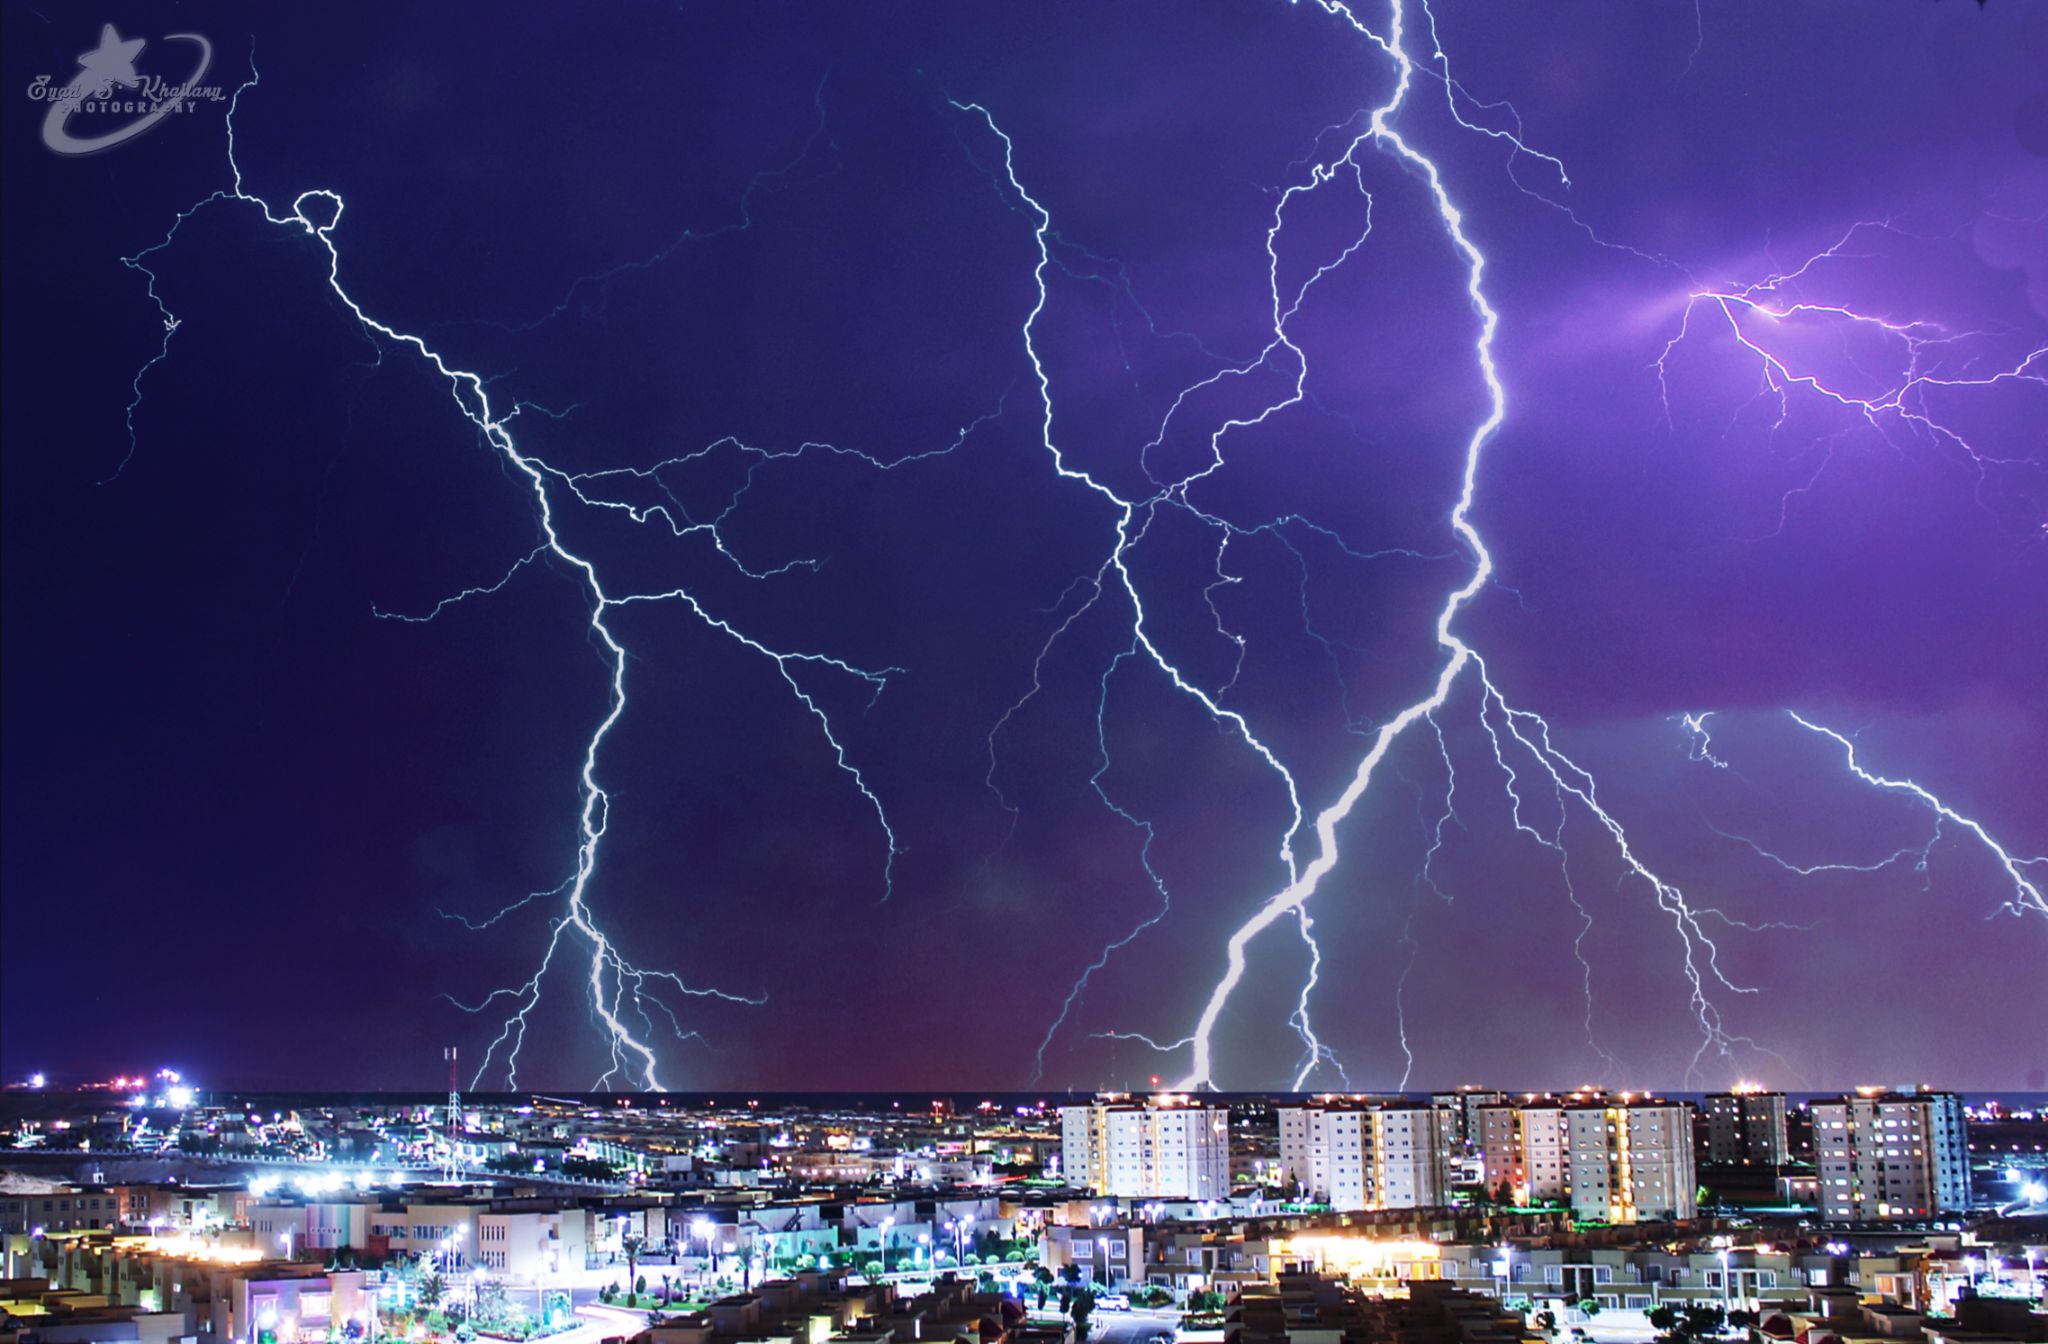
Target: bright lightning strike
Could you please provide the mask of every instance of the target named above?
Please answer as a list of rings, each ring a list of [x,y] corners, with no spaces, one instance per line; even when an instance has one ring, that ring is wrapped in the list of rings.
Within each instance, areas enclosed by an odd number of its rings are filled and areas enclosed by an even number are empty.
[[[633,603],[676,602],[698,620],[772,662],[803,706],[817,718],[838,765],[873,808],[887,844],[889,866],[900,851],[879,798],[850,759],[824,711],[796,675],[798,667],[813,667],[865,681],[878,696],[899,668],[865,669],[826,654],[772,648],[706,608],[684,589],[615,595],[608,591],[594,562],[570,548],[556,528],[556,511],[565,502],[592,509],[625,507],[589,493],[608,473],[570,477],[518,447],[509,425],[531,404],[520,401],[497,410],[486,377],[454,365],[422,337],[393,328],[361,308],[341,279],[342,257],[334,239],[346,206],[340,195],[322,188],[301,192],[284,212],[247,190],[235,152],[234,121],[242,97],[260,83],[252,62],[252,74],[230,100],[226,131],[232,188],[217,191],[179,214],[162,240],[123,262],[144,276],[164,329],[163,347],[138,370],[127,417],[134,456],[134,420],[147,374],[167,357],[180,321],[161,300],[149,259],[172,244],[185,221],[218,202],[252,206],[272,225],[311,239],[325,252],[327,286],[367,336],[416,356],[444,380],[458,412],[530,489],[542,542],[496,581],[457,592],[418,616],[372,609],[379,618],[429,622],[457,603],[496,593],[540,560],[566,569],[588,596],[587,631],[603,650],[610,667],[607,711],[586,740],[579,769],[579,839],[571,875],[552,891],[532,893],[484,920],[457,919],[473,928],[486,928],[540,898],[563,899],[532,977],[459,1007],[479,1013],[496,1004],[510,1008],[475,1075],[479,1083],[496,1062],[509,1086],[516,1085],[519,1055],[548,974],[571,943],[587,958],[587,1002],[599,1026],[610,1062],[597,1085],[623,1078],[649,1090],[662,1089],[658,1057],[650,1042],[659,1012],[677,1039],[691,1039],[663,994],[758,1005],[766,999],[693,984],[670,971],[644,968],[629,959],[596,919],[589,897],[609,819],[610,799],[598,776],[604,744],[627,710],[627,650],[607,623],[608,613]],[[723,557],[750,577],[767,578],[807,563],[798,561],[771,569],[750,568],[731,552],[718,528],[737,500],[711,521],[688,521],[662,509],[635,512],[637,522],[659,513],[680,536],[703,532]],[[828,445],[810,444],[785,454],[747,448],[760,462],[811,451],[846,452]],[[887,470],[930,453],[890,462],[855,453],[872,466]],[[996,412],[963,428],[955,447]]]
[[[1857,255],[1848,249],[1867,232],[1911,238],[1888,220],[1858,221],[1829,246],[1795,267],[1747,285],[1697,288],[1687,295],[1677,330],[1655,362],[1667,425],[1671,420],[1670,368],[1675,352],[1692,336],[1695,321],[1712,321],[1753,364],[1759,380],[1759,395],[1776,405],[1774,434],[1788,422],[1797,398],[1847,414],[1894,449],[1924,443],[1964,460],[1976,475],[1979,503],[1996,477],[2038,476],[2042,466],[2030,456],[2009,454],[1964,427],[1958,413],[1970,395],[2012,386],[2048,389],[2048,345],[2001,353],[1998,333],[1956,330],[1935,319],[1895,316],[1859,303],[1802,299],[1832,264]],[[1827,446],[1807,479],[1782,496],[1777,527],[1782,532],[1795,499],[1814,490],[1833,461],[1839,433],[1821,440]],[[2048,534],[2048,516],[2029,521],[2034,530]]]
[[[2016,856],[1993,837],[1981,823],[1956,811],[1931,791],[1911,779],[1893,778],[1870,771],[1859,762],[1854,741],[1845,735],[1788,710],[1788,716],[1803,729],[1835,741],[1843,750],[1847,768],[1859,779],[1871,786],[1906,794],[1931,809],[1939,820],[1954,824],[1971,834],[1992,854],[2012,887],[2012,893],[1999,909],[2017,916],[2032,912],[2048,916],[2048,903],[2041,884],[2026,871],[2037,865],[2048,865],[2048,855],[2025,857]]]

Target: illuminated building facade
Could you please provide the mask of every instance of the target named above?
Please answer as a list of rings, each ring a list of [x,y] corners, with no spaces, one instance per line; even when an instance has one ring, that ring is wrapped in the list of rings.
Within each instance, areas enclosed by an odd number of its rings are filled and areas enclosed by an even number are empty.
[[[1063,1169],[1069,1182],[1105,1195],[1139,1198],[1224,1199],[1231,1193],[1228,1110],[1176,1097],[1154,1097],[1140,1103],[1121,1096],[1105,1096],[1090,1105],[1062,1107]]]
[[[1306,1105],[1279,1110],[1280,1156],[1290,1185],[1338,1211],[1437,1206],[1448,1201],[1451,1117],[1436,1106],[1371,1104],[1339,1098],[1321,1098]]]
[[[1575,1094],[1570,1098],[1526,1097],[1513,1104],[1480,1108],[1479,1137],[1488,1185],[1518,1204],[1569,1203],[1576,1218],[1612,1223],[1693,1218],[1698,1210],[1692,1107],[1636,1093],[1606,1096]]]
[[[1694,1158],[1693,1111],[1689,1105],[1644,1098],[1639,1101],[1576,1104],[1566,1109],[1569,1162],[1570,1199],[1575,1218],[1628,1224],[1641,1220],[1690,1219],[1696,1215],[1697,1184]]]
[[[1481,1141],[1480,1110],[1486,1107],[1507,1104],[1510,1099],[1507,1093],[1467,1086],[1454,1091],[1432,1094],[1431,1104],[1444,1112],[1448,1138],[1454,1149],[1477,1148]]]
[[[1811,1108],[1823,1216],[1832,1221],[1866,1221],[1925,1216],[1968,1208],[1970,1189],[1966,1121],[1961,1099],[1954,1094],[1934,1092],[1888,1093],[1871,1090],[1833,1101],[1815,1102]]]

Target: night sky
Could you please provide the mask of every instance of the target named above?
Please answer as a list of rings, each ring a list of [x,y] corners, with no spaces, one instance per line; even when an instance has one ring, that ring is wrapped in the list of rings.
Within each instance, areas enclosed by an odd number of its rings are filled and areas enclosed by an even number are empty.
[[[1353,24],[1315,3],[413,7],[8,6],[5,11],[5,832],[0,1074],[86,1077],[173,1065],[204,1084],[430,1087],[451,1043],[489,1086],[508,1082],[507,1016],[528,1003],[518,1086],[646,1085],[680,1088],[1091,1087],[1202,1080],[1190,1045],[1234,930],[1290,885],[1281,849],[1300,799],[1297,864],[1387,723],[1399,722],[1305,907],[1321,959],[1299,1028],[1310,947],[1293,912],[1259,935],[1207,1038],[1218,1087],[1933,1082],[1973,1088],[2048,1086],[2047,906],[2048,730],[2048,6],[2003,0],[1646,3],[1423,0],[1364,0]],[[225,93],[249,80],[233,124],[246,195],[234,200],[223,101],[86,158],[49,152],[33,81],[67,82],[108,21],[166,73],[186,58],[167,33],[205,34]],[[1451,523],[1470,442],[1491,409],[1470,270],[1417,159],[1428,161],[1477,255],[1506,417],[1481,447],[1469,515],[1494,568],[1451,625],[1473,656],[1423,717],[1448,655],[1434,627],[1477,555]],[[349,300],[481,381],[482,397],[349,312],[292,200],[311,189]],[[604,830],[576,910],[610,941],[594,1005],[591,943],[570,915],[584,809]],[[597,747],[593,801],[579,775],[621,667],[626,702]]]

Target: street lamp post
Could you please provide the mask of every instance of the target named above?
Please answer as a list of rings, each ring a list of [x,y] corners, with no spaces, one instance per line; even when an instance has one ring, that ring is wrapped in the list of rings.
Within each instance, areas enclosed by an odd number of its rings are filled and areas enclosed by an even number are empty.
[[[881,1232],[880,1242],[881,1262],[881,1271],[884,1277],[889,1273],[888,1255],[890,1242],[890,1232],[897,1219],[892,1215],[884,1218],[880,1226]]]
[[[691,1221],[690,1229],[694,1237],[701,1240],[703,1244],[703,1257],[707,1264],[706,1268],[702,1268],[699,1275],[700,1287],[706,1280],[708,1273],[708,1263],[711,1258],[711,1240],[714,1226],[708,1218],[700,1216]]]

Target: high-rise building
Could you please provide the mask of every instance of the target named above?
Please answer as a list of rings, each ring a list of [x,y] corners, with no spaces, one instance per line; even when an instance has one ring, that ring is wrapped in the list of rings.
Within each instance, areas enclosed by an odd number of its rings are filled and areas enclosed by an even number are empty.
[[[1340,1211],[1436,1206],[1448,1202],[1451,1123],[1443,1109],[1406,1103],[1379,1103],[1343,1098],[1318,1098],[1305,1105],[1280,1108],[1280,1155],[1289,1182],[1313,1199]]]
[[[1062,1107],[1063,1169],[1069,1182],[1106,1195],[1137,1198],[1224,1199],[1231,1193],[1228,1109],[1174,1096],[1156,1096],[1141,1102],[1120,1094],[1107,1094],[1090,1105]]]
[[[1811,1105],[1823,1218],[1838,1221],[1864,1221],[1925,1216],[1968,1208],[1970,1191],[1966,1122],[1961,1099],[1953,1094],[1927,1091],[1897,1093],[1865,1088],[1853,1095]]]
[[[1480,1107],[1477,1140],[1482,1158],[1485,1182],[1490,1191],[1518,1205],[1563,1202],[1569,1195],[1569,1168],[1566,1159],[1566,1128],[1562,1101],[1546,1096],[1527,1096],[1518,1101]]]
[[[1697,1197],[1691,1107],[1641,1094],[1579,1094],[1566,1098],[1530,1095],[1510,1104],[1480,1107],[1480,1143],[1488,1185],[1518,1203],[1568,1202],[1577,1218],[1617,1223],[1695,1217]]]
[[[1448,1137],[1454,1151],[1477,1147],[1480,1141],[1479,1110],[1484,1107],[1505,1104],[1509,1099],[1507,1093],[1467,1086],[1454,1091],[1432,1094],[1431,1104],[1445,1113]]]
[[[1572,1105],[1566,1109],[1570,1171],[1570,1197],[1575,1218],[1616,1223],[1693,1218],[1697,1211],[1692,1107],[1687,1104],[1626,1097]]]
[[[1710,1094],[1704,1100],[1706,1127],[1704,1161],[1715,1165],[1782,1166],[1791,1161],[1785,1094],[1740,1086],[1728,1093]]]

